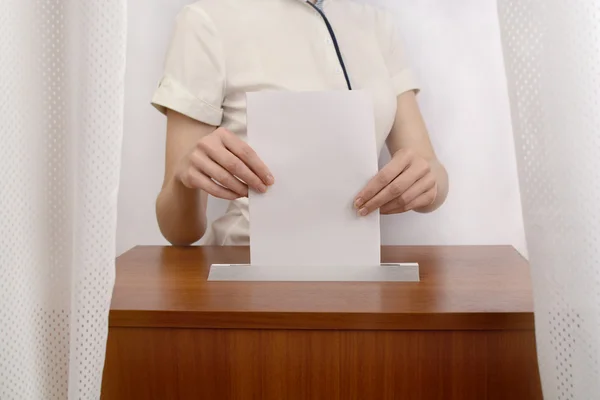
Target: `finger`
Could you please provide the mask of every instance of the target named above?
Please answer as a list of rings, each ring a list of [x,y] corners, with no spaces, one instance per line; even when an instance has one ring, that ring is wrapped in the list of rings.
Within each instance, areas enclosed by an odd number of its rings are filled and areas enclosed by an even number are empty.
[[[265,185],[271,185],[274,183],[274,179],[271,173],[267,167],[252,148],[246,143],[240,139],[234,134],[228,131],[224,131],[222,138],[223,143],[227,149],[235,155],[247,165],[262,181]]]
[[[204,150],[211,159],[222,167],[235,177],[240,179],[253,189],[261,193],[265,193],[267,191],[267,187],[258,176],[251,171],[245,163],[224,147],[216,148],[209,147]]]
[[[437,184],[436,186],[423,194],[419,196],[412,202],[404,206],[400,206],[395,208],[386,209],[384,213],[383,208],[380,212],[384,215],[388,215],[402,213],[412,210],[419,209],[429,206],[435,201],[437,194]]]
[[[203,190],[215,197],[230,200],[238,199],[240,196],[234,192],[217,184],[210,178],[192,167],[187,173],[183,183],[190,188],[198,188]]]
[[[381,215],[391,215],[398,214],[406,212],[407,211],[403,208],[405,207],[399,207],[395,208],[389,209],[384,212],[383,210],[380,211]]]
[[[403,152],[400,156],[392,158],[392,160],[373,178],[369,182],[361,192],[356,196],[354,204],[357,209],[361,209],[365,204],[371,200],[403,172],[410,164],[412,156],[411,152]]]
[[[434,174],[429,173],[417,181],[402,194],[382,206],[380,211],[385,214],[389,211],[400,208],[402,209],[419,197],[434,187],[436,183]]]
[[[408,211],[422,208],[427,207],[433,204],[437,197],[437,184],[434,187],[405,206],[405,210]]]
[[[359,215],[363,216],[367,215],[396,198],[400,197],[408,189],[425,174],[421,169],[411,166],[402,173],[387,186],[359,209]]]
[[[221,185],[231,190],[240,196],[245,197],[248,195],[248,187],[238,179],[203,153],[198,153],[191,157],[191,162],[198,170],[219,183]]]

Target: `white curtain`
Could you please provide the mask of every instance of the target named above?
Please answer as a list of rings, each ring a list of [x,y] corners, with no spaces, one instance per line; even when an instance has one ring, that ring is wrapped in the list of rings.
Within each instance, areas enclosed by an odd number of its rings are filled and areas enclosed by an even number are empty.
[[[123,84],[125,62],[126,0],[0,0],[0,17],[0,399],[99,399],[108,324],[108,314],[115,273],[114,268],[117,195],[122,134]]]
[[[510,95],[527,239],[534,287],[536,330],[541,374],[545,398],[583,400],[600,399],[600,3],[596,0],[499,0],[499,11]]]

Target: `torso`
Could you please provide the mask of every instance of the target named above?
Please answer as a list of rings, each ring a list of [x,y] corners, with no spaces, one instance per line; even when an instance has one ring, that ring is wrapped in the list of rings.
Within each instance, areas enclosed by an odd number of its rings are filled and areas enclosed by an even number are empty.
[[[322,18],[311,6],[298,0],[202,0],[193,6],[201,8],[211,18],[223,42],[226,68],[226,84],[223,105],[223,120],[221,126],[246,139],[246,108],[245,93],[266,90],[307,91],[346,90],[346,82],[332,41]],[[376,125],[376,140],[378,152],[382,148],[393,124],[397,105],[396,95],[379,46],[374,27],[376,8],[349,0],[325,0],[322,9],[328,17],[337,37],[353,88],[363,90],[372,96]],[[247,245],[249,241],[248,199],[240,199],[231,203],[225,215],[215,221],[205,241],[208,245]]]

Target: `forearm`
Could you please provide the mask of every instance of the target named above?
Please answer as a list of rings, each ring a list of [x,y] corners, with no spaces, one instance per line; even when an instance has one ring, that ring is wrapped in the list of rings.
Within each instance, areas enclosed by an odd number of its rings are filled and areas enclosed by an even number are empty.
[[[433,203],[427,206],[422,208],[417,209],[413,210],[420,213],[429,213],[434,211],[441,207],[445,201],[447,197],[449,189],[449,181],[447,172],[445,168],[437,159],[432,159],[430,163],[431,172],[435,175],[436,179],[437,189],[436,197]]]
[[[184,186],[180,181],[174,178],[169,180],[163,187],[156,201],[156,210],[157,218],[161,233],[171,244],[183,246],[191,245],[201,239],[205,235],[207,224],[206,212],[207,204],[207,196],[206,192],[196,189],[190,189]]]

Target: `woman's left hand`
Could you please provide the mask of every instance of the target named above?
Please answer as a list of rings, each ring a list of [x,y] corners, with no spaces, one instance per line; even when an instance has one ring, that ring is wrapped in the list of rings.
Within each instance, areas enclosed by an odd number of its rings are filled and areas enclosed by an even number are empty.
[[[409,149],[401,149],[394,154],[390,162],[376,175],[356,197],[354,205],[360,216],[365,216],[378,209],[383,214],[392,214],[401,213],[411,210],[417,210],[428,207],[435,202],[437,195],[437,179],[432,170],[430,162]]]

